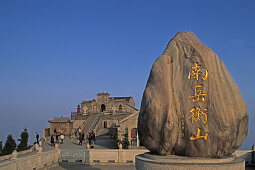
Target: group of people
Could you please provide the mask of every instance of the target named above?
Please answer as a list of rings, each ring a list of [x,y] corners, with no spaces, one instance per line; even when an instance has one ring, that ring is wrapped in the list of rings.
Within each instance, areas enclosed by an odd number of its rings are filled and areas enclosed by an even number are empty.
[[[89,142],[89,145],[92,147],[90,148],[94,148],[94,144],[96,140],[96,136],[94,131],[90,132],[86,137],[86,138]],[[80,132],[79,133],[78,141],[79,145],[82,145],[82,143],[85,139],[85,134]]]
[[[62,133],[61,135],[57,134],[55,136],[56,140],[56,144],[57,143],[63,144],[64,140],[64,136]],[[52,146],[55,146],[55,140],[53,135],[51,135],[51,139],[50,142]],[[59,141],[60,138],[60,143]]]
[[[95,132],[93,131],[89,133],[87,137],[87,138],[89,142],[89,145],[92,147],[90,148],[94,148],[95,140],[96,142]],[[90,144],[92,144],[92,140],[93,141],[93,145]]]
[[[64,135],[63,134],[59,135],[57,132],[56,135],[51,135],[50,142],[52,146],[55,146],[55,142],[58,143],[63,144],[64,139]],[[94,131],[91,131],[86,137],[86,138],[88,141],[90,148],[94,148],[94,145],[96,141],[96,135]],[[85,141],[85,134],[81,132],[81,128],[79,128],[79,130],[78,128],[76,132],[75,130],[75,136],[78,136],[78,144],[81,145],[82,145],[83,141]],[[37,143],[39,143],[39,136],[36,132],[36,135]],[[60,138],[60,142],[59,140]]]

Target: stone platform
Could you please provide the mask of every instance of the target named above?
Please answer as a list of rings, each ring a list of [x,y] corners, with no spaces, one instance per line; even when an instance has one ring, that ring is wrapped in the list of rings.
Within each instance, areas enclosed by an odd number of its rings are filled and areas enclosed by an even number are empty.
[[[166,156],[155,155],[148,153],[144,153],[146,154],[141,154],[136,156],[135,163],[136,169],[139,170],[201,170],[199,169],[206,170],[245,170],[245,164],[244,160],[234,157],[236,156],[226,158],[218,159],[209,158],[189,157],[172,155]]]

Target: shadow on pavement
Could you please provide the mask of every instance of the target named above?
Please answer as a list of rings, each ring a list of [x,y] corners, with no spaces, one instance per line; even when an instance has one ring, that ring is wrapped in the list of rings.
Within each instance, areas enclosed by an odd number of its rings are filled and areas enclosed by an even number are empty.
[[[92,170],[102,170],[99,168],[97,168],[90,165],[79,164],[75,163],[67,163],[63,164],[60,164],[59,166],[59,170],[65,170],[63,169],[68,170],[77,170],[81,169]]]

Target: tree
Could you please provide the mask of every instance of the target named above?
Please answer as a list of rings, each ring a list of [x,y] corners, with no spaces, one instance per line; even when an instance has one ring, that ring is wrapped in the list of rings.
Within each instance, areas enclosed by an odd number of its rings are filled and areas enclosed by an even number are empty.
[[[2,154],[2,141],[0,141],[0,157]]]
[[[9,134],[5,143],[5,145],[2,151],[2,154],[5,155],[11,154],[15,149],[16,147],[16,143],[11,134]]]
[[[21,132],[20,139],[17,140],[20,141],[19,145],[17,147],[17,151],[21,151],[29,149],[28,148],[28,139],[29,135],[27,129],[26,128]]]
[[[127,129],[126,127],[125,132],[122,136],[124,137],[122,141],[121,142],[123,150],[124,149],[128,149],[128,148],[130,144],[129,140],[128,139],[128,127]]]

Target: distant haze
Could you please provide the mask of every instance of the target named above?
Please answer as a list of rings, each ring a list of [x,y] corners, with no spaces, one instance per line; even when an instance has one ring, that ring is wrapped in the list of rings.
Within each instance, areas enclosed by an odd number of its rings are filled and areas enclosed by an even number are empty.
[[[246,1],[182,1],[178,2],[168,1],[90,1],[78,0],[74,1],[48,0],[41,1],[27,0],[23,1],[13,0],[1,0],[0,5],[0,119],[0,140],[5,141],[8,134],[12,134],[17,139],[24,127],[28,129],[31,143],[35,142],[35,134],[36,130],[42,138],[42,128],[49,126],[48,120],[56,116],[69,116],[71,111],[75,111],[77,105],[83,100],[90,100],[96,97],[96,93],[104,91],[110,93],[112,97],[117,96],[133,96],[136,103],[136,108],[140,108],[141,99],[149,74],[152,65],[156,58],[162,54],[167,44],[176,33],[183,30],[192,31],[201,41],[215,52],[224,63],[239,87],[243,97],[247,104],[249,113],[249,131],[248,136],[240,149],[250,149],[255,140],[255,104],[254,100],[255,92],[254,88],[255,80],[255,45],[254,22],[255,14],[254,9],[255,1],[250,0]]]

